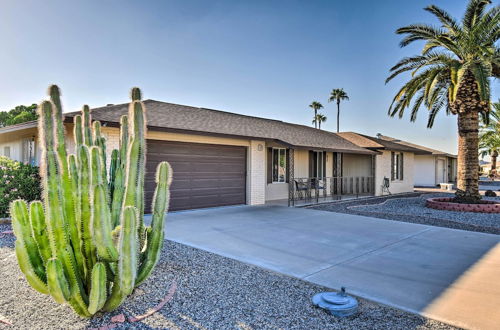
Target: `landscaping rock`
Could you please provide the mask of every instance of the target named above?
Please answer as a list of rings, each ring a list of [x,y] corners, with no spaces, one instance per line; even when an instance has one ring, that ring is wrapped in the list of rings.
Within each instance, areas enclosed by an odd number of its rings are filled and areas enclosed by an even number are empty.
[[[350,200],[342,202],[337,202],[321,204],[309,207],[320,210],[368,216],[383,219],[406,222],[423,224],[443,227],[496,234],[500,234],[500,223],[498,220],[499,215],[491,213],[490,214],[436,210],[425,207],[425,203],[428,198],[441,197],[454,197],[454,195],[449,193],[427,193],[402,196],[393,195],[374,198],[367,200]],[[484,198],[485,199],[500,202],[500,198],[496,197],[492,198]]]

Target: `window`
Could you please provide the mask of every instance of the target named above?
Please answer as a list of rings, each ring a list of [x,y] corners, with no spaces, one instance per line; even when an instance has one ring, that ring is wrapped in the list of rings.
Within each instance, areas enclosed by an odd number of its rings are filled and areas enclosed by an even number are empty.
[[[282,148],[272,148],[272,181],[275,182],[286,182],[286,165],[287,167],[286,160],[286,149]]]
[[[325,176],[325,161],[326,161],[325,157],[325,153],[322,151],[313,151],[313,161],[312,166],[313,164],[312,173],[312,177],[314,178],[323,179]]]
[[[6,157],[11,157],[11,151],[10,146],[5,146],[4,149],[4,153],[2,154]]]
[[[31,138],[26,138],[22,140],[22,162],[23,162],[27,164],[35,165],[36,159],[35,150],[35,138],[33,137],[29,137]]]
[[[403,159],[403,153],[401,152],[392,152],[391,155],[391,179],[392,181],[399,180],[403,180],[403,166],[404,168]]]

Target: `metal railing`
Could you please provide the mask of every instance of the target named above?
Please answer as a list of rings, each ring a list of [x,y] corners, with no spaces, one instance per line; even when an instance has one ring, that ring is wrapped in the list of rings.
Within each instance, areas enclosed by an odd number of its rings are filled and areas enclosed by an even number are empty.
[[[289,184],[289,206],[294,206],[296,201],[303,201],[306,203],[317,203],[320,201],[337,200],[344,196],[353,196],[358,197],[361,195],[365,196],[374,194],[374,178],[369,176],[357,176],[355,177],[335,177],[313,178],[294,178]]]

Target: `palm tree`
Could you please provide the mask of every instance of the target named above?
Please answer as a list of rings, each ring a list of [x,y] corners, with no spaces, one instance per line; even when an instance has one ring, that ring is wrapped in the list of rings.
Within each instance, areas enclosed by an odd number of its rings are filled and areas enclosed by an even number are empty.
[[[339,132],[340,109],[340,104],[341,100],[349,100],[349,98],[346,92],[341,88],[339,89],[333,89],[330,94],[329,102],[336,101],[337,105],[337,132]]]
[[[313,120],[312,123],[316,125],[317,124],[318,124],[318,128],[321,129],[321,125],[322,123],[327,121],[327,117],[325,115],[321,114],[317,114]]]
[[[314,101],[308,106],[314,110],[314,118],[316,118],[318,114],[317,111],[324,107],[323,106],[320,102]],[[317,128],[317,123],[314,119],[313,122],[315,124],[315,128]]]
[[[491,157],[491,170],[490,174],[493,178],[497,175],[496,170],[497,158],[500,152],[500,101],[492,105],[493,109],[490,113],[488,120],[483,123],[480,128],[479,143],[479,147],[480,153],[483,158],[488,155]]]
[[[477,201],[480,197],[478,190],[478,141],[479,115],[487,116],[490,109],[490,78],[500,76],[500,53],[497,45],[500,35],[500,6],[495,6],[486,12],[486,7],[491,4],[491,0],[470,0],[461,21],[457,21],[445,11],[433,5],[424,9],[433,14],[441,23],[440,27],[423,24],[415,24],[400,28],[395,33],[405,35],[399,46],[404,47],[418,40],[425,41],[421,55],[404,58],[390,69],[391,75],[387,78],[386,83],[402,73],[410,71],[411,77],[396,94],[389,110],[389,115],[402,117],[406,108],[411,108],[411,121],[415,121],[417,113],[423,104],[429,111],[428,128],[432,127],[436,116],[440,110],[445,109],[446,113],[458,116],[458,187],[466,197],[461,200]]]

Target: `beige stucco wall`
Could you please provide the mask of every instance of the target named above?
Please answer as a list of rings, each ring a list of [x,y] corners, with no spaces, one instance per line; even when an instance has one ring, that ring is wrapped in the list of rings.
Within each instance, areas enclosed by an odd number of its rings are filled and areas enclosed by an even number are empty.
[[[412,153],[404,152],[403,171],[403,180],[390,181],[390,185],[389,189],[392,194],[407,192],[412,192],[414,188],[414,154]],[[382,186],[384,177],[391,178],[391,151],[387,151],[383,150],[381,155],[377,155],[375,161],[375,193],[377,196],[382,195]]]

